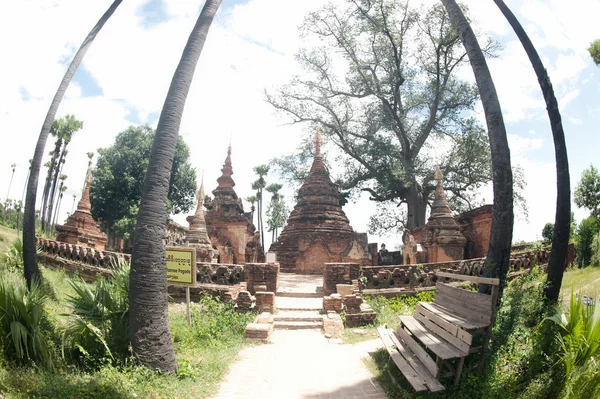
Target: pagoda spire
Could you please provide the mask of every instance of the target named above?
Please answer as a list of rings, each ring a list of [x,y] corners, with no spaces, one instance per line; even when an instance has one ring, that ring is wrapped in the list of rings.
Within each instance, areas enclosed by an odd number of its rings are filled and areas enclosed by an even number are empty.
[[[219,184],[217,189],[228,188],[233,188],[235,185],[235,183],[231,177],[233,173],[232,166],[231,157],[231,153],[232,147],[230,142],[228,148],[227,155],[225,161],[221,170],[222,174],[217,180]]]
[[[91,213],[90,192],[91,181],[92,181],[91,171],[88,171],[86,178],[86,182],[82,196],[80,200],[77,205],[77,210],[82,211],[86,213]]]
[[[314,140],[315,144],[315,157],[320,157],[321,155],[321,145],[322,141],[320,133],[318,129],[317,128]]]
[[[204,218],[203,203],[204,203],[205,195],[203,179],[203,174],[202,172],[201,185],[197,194],[197,198],[198,202],[197,207],[195,214],[196,217],[200,217]]]

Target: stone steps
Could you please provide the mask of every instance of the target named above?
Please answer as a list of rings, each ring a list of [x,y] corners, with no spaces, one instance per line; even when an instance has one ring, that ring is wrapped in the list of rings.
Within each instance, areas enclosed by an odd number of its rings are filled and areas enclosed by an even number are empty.
[[[286,297],[276,296],[275,301],[276,308],[280,311],[320,311],[322,308],[322,298],[306,298]]]
[[[323,298],[325,293],[321,292],[301,292],[283,291],[279,291],[275,293],[277,297],[299,298]]]
[[[313,322],[322,322],[323,316],[317,311],[281,311],[274,315],[274,321],[282,321]]]
[[[323,326],[323,321],[321,320],[320,322],[312,321],[275,321],[274,324],[275,329],[282,330],[289,330],[312,329],[316,329],[321,330]]]

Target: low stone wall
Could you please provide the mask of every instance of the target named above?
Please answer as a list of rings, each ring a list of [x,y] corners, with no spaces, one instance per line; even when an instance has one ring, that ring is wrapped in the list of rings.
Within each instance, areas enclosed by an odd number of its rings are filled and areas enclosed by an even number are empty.
[[[247,263],[243,265],[244,269],[244,282],[246,282],[248,291],[254,294],[257,292],[277,292],[278,288],[278,280],[280,271],[280,267],[279,263]]]
[[[236,264],[230,264],[208,263],[197,262],[196,267],[197,283],[207,284],[230,285],[234,285],[238,284],[244,280],[244,265]]]
[[[112,262],[116,262],[120,258],[124,259],[127,263],[130,263],[131,255],[122,253],[100,250],[80,246],[39,237],[36,237],[36,246],[40,248],[45,255],[59,257],[66,260],[77,262],[97,267],[110,268]]]

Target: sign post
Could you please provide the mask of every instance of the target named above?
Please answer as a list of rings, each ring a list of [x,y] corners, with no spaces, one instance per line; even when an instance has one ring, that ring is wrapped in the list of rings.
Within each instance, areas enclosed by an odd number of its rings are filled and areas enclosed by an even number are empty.
[[[167,284],[171,285],[184,286],[186,289],[186,294],[187,314],[188,324],[191,325],[190,302],[190,287],[196,286],[196,253],[195,248],[183,247],[166,247]]]

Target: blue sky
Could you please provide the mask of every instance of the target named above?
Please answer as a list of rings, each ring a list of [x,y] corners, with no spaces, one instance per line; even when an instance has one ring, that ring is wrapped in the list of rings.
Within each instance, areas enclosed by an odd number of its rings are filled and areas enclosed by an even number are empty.
[[[199,174],[204,170],[207,192],[215,187],[230,138],[233,144],[233,167],[237,193],[243,198],[251,194],[252,167],[267,162],[273,157],[294,151],[304,130],[303,126],[290,126],[264,102],[263,90],[286,83],[294,73],[301,72],[293,56],[301,45],[296,28],[306,13],[324,4],[319,0],[292,1],[274,0],[225,1],[211,30],[194,78],[180,132],[190,146],[193,163]],[[57,116],[73,113],[84,122],[84,129],[73,138],[65,170],[68,187],[66,197],[79,196],[87,162],[86,153],[112,144],[115,135],[131,124],[156,124],[172,74],[202,3],[192,0],[128,0],[122,4],[97,38],[76,75]],[[31,0],[27,2],[0,2],[0,35],[12,39],[0,41],[0,51],[7,57],[0,75],[0,130],[12,145],[0,147],[0,189],[6,193],[10,176],[9,165],[14,162],[17,166],[10,196],[19,200],[39,130],[55,89],[81,40],[112,1],[83,2],[75,0]],[[600,13],[600,2],[593,0],[560,1],[515,0],[507,2],[530,35],[548,69],[559,100],[567,140],[573,189],[590,162],[600,167],[596,154],[600,141],[597,130],[600,125],[600,69],[592,63],[585,49],[592,40],[600,37],[600,28],[595,19]],[[513,163],[523,168],[527,185],[525,193],[529,209],[529,222],[517,217],[513,238],[531,240],[540,236],[543,224],[553,220],[556,196],[553,143],[543,101],[535,76],[519,43],[492,1],[466,0],[479,30],[496,38],[504,46],[497,59],[489,61],[505,116]],[[374,205],[365,196],[344,208],[355,230],[363,232]],[[400,242],[400,236],[370,237],[393,248]],[[588,213],[573,206],[578,221]],[[490,187],[481,191],[481,196],[491,202]],[[293,205],[292,190],[287,189],[287,202]],[[176,215],[175,220],[185,224],[185,215]],[[70,205],[61,208],[62,217],[70,210]],[[472,73],[466,69],[463,76],[472,80]],[[483,121],[483,114],[480,109],[476,116]]]

